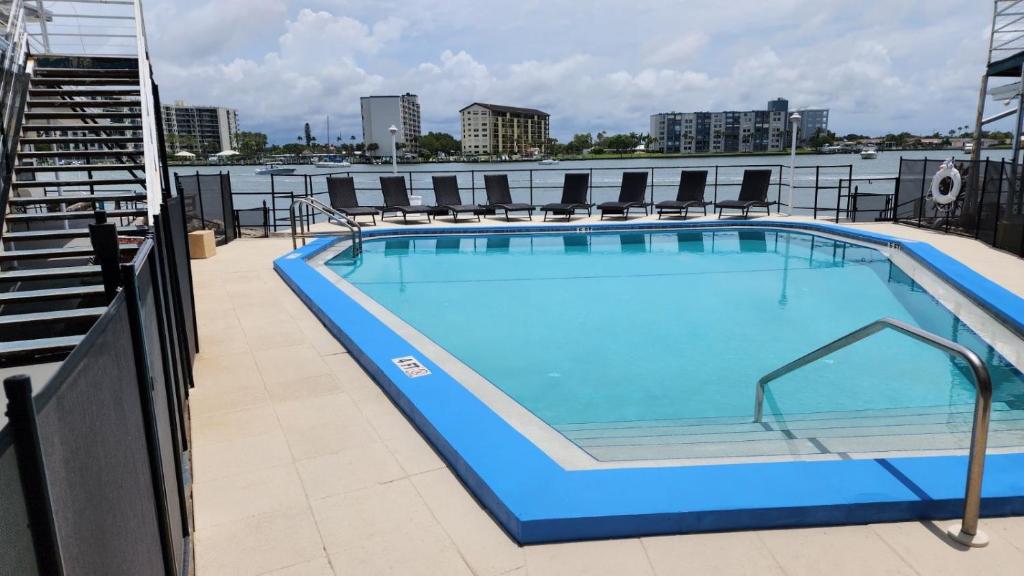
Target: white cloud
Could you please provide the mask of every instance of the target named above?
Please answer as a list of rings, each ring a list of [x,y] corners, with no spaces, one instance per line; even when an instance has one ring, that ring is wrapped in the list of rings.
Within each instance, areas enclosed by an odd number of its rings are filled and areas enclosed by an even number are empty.
[[[646,131],[650,113],[669,110],[753,109],[780,95],[794,106],[830,107],[834,129],[875,133],[905,130],[933,130],[965,123],[972,116],[985,48],[987,15],[969,0],[865,0],[856,4],[840,0],[787,0],[720,3],[714,0],[653,0],[631,4],[613,0],[595,0],[584,7],[571,0],[528,1],[513,4],[483,0],[451,0],[442,4],[425,0],[380,0],[373,3],[342,0],[223,0],[217,4],[194,0],[154,0],[147,5],[158,78],[165,100],[180,98],[238,107],[244,128],[265,130],[277,141],[292,140],[304,121],[316,123],[329,113],[345,133],[359,134],[359,97],[367,94],[412,92],[420,95],[425,129],[458,132],[457,110],[474,100],[537,107],[551,112],[553,134],[562,138],[582,130]]]

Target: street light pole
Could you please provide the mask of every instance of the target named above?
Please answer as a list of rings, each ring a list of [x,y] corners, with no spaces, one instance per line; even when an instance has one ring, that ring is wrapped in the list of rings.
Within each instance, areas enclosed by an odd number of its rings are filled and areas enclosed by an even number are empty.
[[[794,212],[793,209],[793,198],[795,183],[795,169],[796,151],[798,126],[801,119],[800,115],[795,111],[790,117],[790,121],[792,126],[790,167],[789,176],[789,189],[787,211],[787,215],[792,216]]]
[[[392,161],[393,173],[397,175],[397,152],[396,137],[398,130],[395,125],[391,125],[388,130],[391,136]]]

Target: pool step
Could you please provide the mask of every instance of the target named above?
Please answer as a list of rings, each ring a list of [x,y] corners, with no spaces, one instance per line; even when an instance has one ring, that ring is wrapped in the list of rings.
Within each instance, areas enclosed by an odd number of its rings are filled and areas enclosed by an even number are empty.
[[[566,437],[600,461],[687,459],[713,460],[727,458],[783,458],[826,457],[847,458],[868,455],[894,455],[933,451],[964,451],[969,445],[973,416],[973,404],[790,415],[784,421],[771,416],[763,423],[752,423],[749,418],[713,418],[574,424],[555,427]],[[994,403],[990,430],[990,447],[997,448],[1024,445],[1024,411],[1009,409],[1004,403]]]

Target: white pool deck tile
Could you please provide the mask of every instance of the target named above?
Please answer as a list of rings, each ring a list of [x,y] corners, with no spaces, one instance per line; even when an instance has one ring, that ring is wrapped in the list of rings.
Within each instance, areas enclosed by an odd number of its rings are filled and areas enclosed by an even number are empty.
[[[1019,574],[1024,562],[1024,518],[983,519],[982,526],[993,539],[988,548],[964,550],[940,536],[946,523],[907,523],[640,538],[521,547],[511,540],[468,492],[427,443],[272,270],[272,260],[292,249],[289,238],[239,240],[218,249],[216,257],[193,262],[201,352],[196,361],[196,386],[191,397],[196,537],[196,573],[200,576],[231,574],[291,576],[371,575],[438,575],[519,576],[726,574],[802,575],[835,574]],[[901,226],[878,224],[857,227],[929,242],[1014,292],[1024,295],[1024,261],[974,241]]]

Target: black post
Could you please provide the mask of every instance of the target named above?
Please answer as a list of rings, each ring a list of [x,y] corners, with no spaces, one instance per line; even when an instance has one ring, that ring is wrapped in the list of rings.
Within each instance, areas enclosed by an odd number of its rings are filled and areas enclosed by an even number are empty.
[[[477,204],[476,200],[475,191],[476,193],[475,184],[475,170],[470,170],[471,178],[471,203],[475,205]]]
[[[998,247],[998,233],[1003,187],[1005,168],[1005,160],[1000,160],[1000,175],[999,186],[997,192],[993,225],[993,234],[991,242],[991,246]],[[1010,186],[1014,185],[1011,179]]]
[[[276,198],[275,179],[273,173],[271,176],[271,205],[273,213],[273,217],[271,221],[273,229],[276,233],[277,229],[276,210],[277,212],[276,203]]]
[[[818,206],[819,188],[820,166],[815,166],[815,173],[814,196],[814,202],[812,216],[813,219],[817,219]],[[812,246],[813,249],[813,243]]]
[[[921,185],[918,208],[917,226],[921,228],[923,219],[925,190],[926,186],[925,182],[926,178],[927,166],[928,158],[924,157],[921,173]]]
[[[718,184],[719,174],[719,169],[718,165],[715,165],[714,178],[713,201],[713,203],[717,203]]]
[[[266,200],[262,200],[263,225],[264,237],[270,238],[270,231],[268,219],[268,208]]]
[[[50,498],[35,409],[30,378],[25,375],[15,375],[4,380],[4,390],[8,401],[6,413],[11,427],[21,483],[27,508],[27,512],[36,560],[41,574],[63,575],[64,570],[54,523],[52,505]]]
[[[202,182],[199,171],[197,170],[195,175],[197,192],[197,197],[199,208],[201,224],[203,230],[207,229],[206,224],[205,211],[203,201],[202,186]]]
[[[105,210],[97,210],[95,214],[96,222],[89,225],[89,235],[96,259],[100,266],[103,280],[105,294],[108,302],[115,297],[119,284],[119,246],[116,225],[107,221]]]
[[[533,177],[533,169],[529,169],[529,202],[532,206],[534,204],[534,200]]]
[[[979,239],[984,198],[987,188],[988,165],[990,161],[986,159],[984,161],[985,169],[982,178],[981,188],[978,191],[978,203],[974,221],[975,228],[974,235],[975,239]],[[975,169],[979,168],[982,163],[981,159],[975,164]],[[973,180],[977,182],[976,174]]]
[[[838,182],[837,191],[837,201],[834,222],[837,223],[839,222],[839,215],[841,206],[841,202],[843,185],[843,180],[840,178]]]
[[[147,351],[148,346],[155,346],[159,343],[146,343],[142,304],[135,264],[128,263],[121,266],[121,272],[130,324],[131,339],[145,432],[145,436],[157,517],[158,530],[160,537],[166,576],[175,576],[177,572],[170,526],[168,507],[167,487],[164,482],[163,465],[155,406],[153,376]],[[143,270],[154,256],[151,252],[142,259]],[[150,285],[154,287],[158,279],[153,277]],[[175,460],[180,456],[174,455]]]

